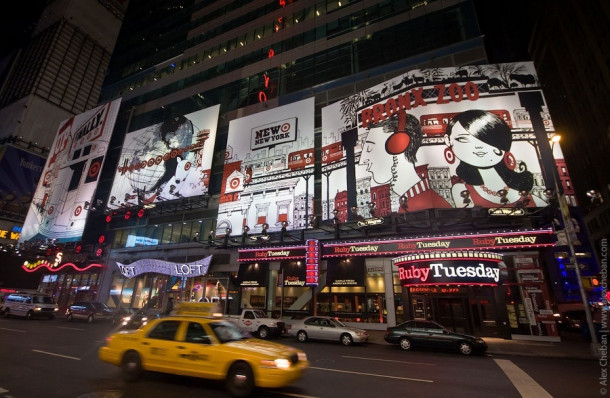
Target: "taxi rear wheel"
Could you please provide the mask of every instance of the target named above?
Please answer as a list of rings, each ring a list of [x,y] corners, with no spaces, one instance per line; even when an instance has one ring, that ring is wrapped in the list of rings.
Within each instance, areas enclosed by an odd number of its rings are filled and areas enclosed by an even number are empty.
[[[245,397],[251,395],[255,385],[253,372],[250,366],[244,362],[235,362],[230,368],[226,380],[226,388],[231,395],[235,397]]]
[[[140,376],[142,372],[142,368],[141,361],[140,357],[138,353],[134,351],[129,351],[124,355],[121,366],[122,370],[122,374],[123,380],[128,381],[133,381],[137,380]]]
[[[94,315],[92,314],[88,316],[87,321],[89,323],[93,323],[94,321]]]
[[[26,313],[26,319],[28,320],[32,320],[34,317],[34,315],[32,311],[31,310]]]

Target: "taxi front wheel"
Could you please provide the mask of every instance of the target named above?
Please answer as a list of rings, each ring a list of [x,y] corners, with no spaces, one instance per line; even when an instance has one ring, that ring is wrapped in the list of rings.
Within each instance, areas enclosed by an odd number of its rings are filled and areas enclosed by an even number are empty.
[[[226,380],[226,388],[231,395],[235,397],[247,397],[253,392],[255,383],[254,382],[254,375],[250,366],[244,362],[235,362],[230,368]]]
[[[139,354],[134,351],[129,351],[124,355],[121,368],[122,368],[122,372],[123,380],[128,381],[133,381],[137,380],[140,376],[142,372],[141,360]]]

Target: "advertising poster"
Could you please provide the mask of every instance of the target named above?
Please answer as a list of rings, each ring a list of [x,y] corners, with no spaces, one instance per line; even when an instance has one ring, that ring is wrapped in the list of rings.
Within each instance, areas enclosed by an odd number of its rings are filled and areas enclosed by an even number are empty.
[[[323,219],[331,219],[336,209],[341,222],[347,220],[347,193],[356,193],[359,216],[368,216],[368,204],[375,203],[377,216],[435,208],[458,208],[478,206],[485,208],[514,207],[543,207],[547,205],[536,139],[529,116],[520,100],[519,93],[526,91],[541,91],[533,62],[413,70],[322,108],[322,165]],[[547,107],[543,105],[541,115],[548,135],[555,133]],[[349,164],[355,164],[355,186],[347,186]],[[564,162],[559,145],[553,144],[553,153],[557,162]]]
[[[6,146],[0,150],[0,207],[2,215],[11,218],[24,219],[27,214],[30,204],[43,170],[46,159],[18,148],[11,146]]]
[[[20,241],[55,239],[59,243],[75,241],[81,239],[89,209],[93,206],[91,202],[94,196],[116,119],[121,100],[117,99],[69,119],[61,123],[28,212],[21,235]]]
[[[305,228],[313,211],[314,133],[314,99],[312,98],[231,121],[229,125],[228,138],[217,223],[217,235],[241,235],[244,226],[248,226],[250,234],[261,234],[266,227],[268,232],[279,231],[284,226],[288,230]]]
[[[170,200],[207,194],[209,189],[209,181],[220,106],[216,105],[190,114],[171,118],[163,122],[127,134],[125,140],[107,206],[111,209],[147,205]]]

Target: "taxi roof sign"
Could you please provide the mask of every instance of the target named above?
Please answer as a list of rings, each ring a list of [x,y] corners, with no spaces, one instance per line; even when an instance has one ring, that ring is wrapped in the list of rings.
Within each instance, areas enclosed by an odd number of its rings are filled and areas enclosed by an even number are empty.
[[[223,316],[219,303],[197,302],[180,302],[176,307],[173,312],[172,310],[173,315],[192,316],[219,317]]]

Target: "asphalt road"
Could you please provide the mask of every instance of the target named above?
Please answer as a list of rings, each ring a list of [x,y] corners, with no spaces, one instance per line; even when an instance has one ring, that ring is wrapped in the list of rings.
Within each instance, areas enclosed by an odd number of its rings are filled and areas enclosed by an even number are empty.
[[[454,353],[427,351],[404,352],[392,345],[369,344],[347,347],[335,343],[315,342],[299,343],[294,338],[284,337],[275,341],[303,348],[307,353],[312,366],[304,377],[291,386],[280,390],[258,390],[255,397],[375,398],[380,397],[462,397],[475,398],[502,397],[511,398],[526,397],[587,398],[600,396],[600,367],[597,361],[490,355],[467,357]],[[15,318],[0,318],[0,398],[31,398],[35,397],[56,398],[155,397],[228,397],[221,383],[192,378],[149,373],[136,383],[123,383],[117,367],[99,361],[96,351],[113,327],[108,323],[68,322],[64,319],[31,321]]]

